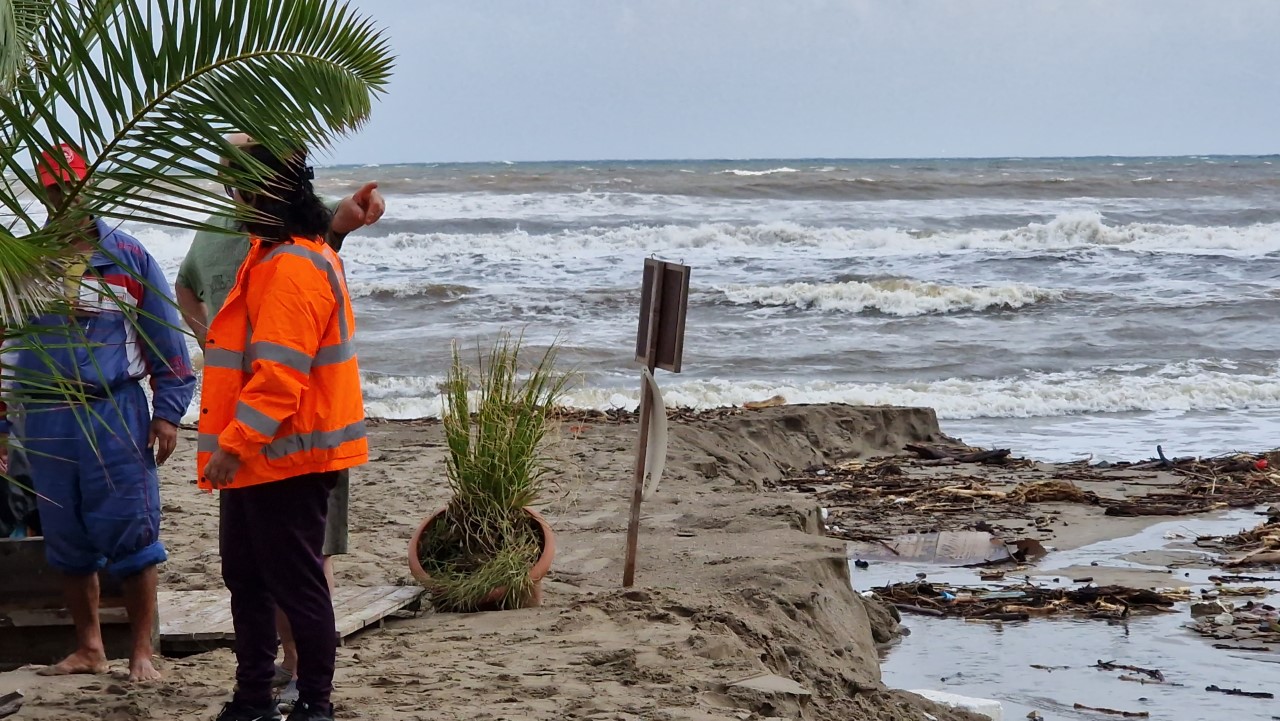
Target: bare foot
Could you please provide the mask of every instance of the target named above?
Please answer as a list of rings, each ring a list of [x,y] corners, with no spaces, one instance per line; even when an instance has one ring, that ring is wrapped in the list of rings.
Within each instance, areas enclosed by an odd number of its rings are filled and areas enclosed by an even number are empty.
[[[153,665],[150,655],[131,659],[129,673],[129,681],[143,683],[157,681],[161,679],[162,675]]]
[[[55,676],[79,674],[101,674],[106,672],[108,668],[104,652],[100,650],[79,649],[55,665],[46,667],[36,672],[40,676]]]

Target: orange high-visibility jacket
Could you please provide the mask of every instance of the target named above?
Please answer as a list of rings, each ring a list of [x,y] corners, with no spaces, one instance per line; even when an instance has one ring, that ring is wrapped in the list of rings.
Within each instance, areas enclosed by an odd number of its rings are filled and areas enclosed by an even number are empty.
[[[207,337],[200,416],[197,464],[201,489],[213,488],[203,475],[208,461],[219,447],[241,458],[241,465],[229,488],[240,488],[312,473],[346,469],[368,461],[363,401],[354,343],[355,322],[341,261],[328,245],[317,239],[295,237],[290,243],[268,243],[255,238],[225,304],[212,321]]]

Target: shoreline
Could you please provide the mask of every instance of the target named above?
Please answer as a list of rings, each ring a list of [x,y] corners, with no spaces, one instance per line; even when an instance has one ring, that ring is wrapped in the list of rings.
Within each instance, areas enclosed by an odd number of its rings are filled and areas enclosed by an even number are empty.
[[[667,466],[660,492],[645,504],[636,588],[619,588],[636,439],[633,424],[623,417],[564,417],[553,451],[561,468],[541,507],[555,529],[560,550],[545,585],[542,608],[471,616],[425,613],[361,633],[340,650],[335,701],[354,719],[524,719],[665,718],[693,721],[741,719],[744,713],[828,721],[919,721],[926,712],[941,721],[967,718],[883,685],[878,650],[900,633],[892,613],[854,590],[845,540],[827,532],[815,495],[778,486],[813,469],[898,454],[907,443],[950,443],[930,409],[795,404],[761,409],[725,409],[672,418]],[[371,421],[372,461],[352,474],[351,554],[335,559],[339,585],[411,584],[406,561],[408,538],[419,522],[446,501],[443,440],[437,419]],[[0,693],[20,686],[29,695],[22,719],[129,719],[212,715],[230,691],[235,663],[229,649],[220,650],[160,662],[167,680],[153,686],[120,686],[103,677],[35,678],[29,669],[0,675]],[[161,571],[162,590],[219,588],[215,498],[198,492],[189,480],[194,460],[193,434],[185,430],[175,457],[162,469],[163,533],[171,558]],[[1049,538],[1063,550],[1152,525],[1163,518],[1070,517],[1063,508]],[[761,674],[790,680],[789,686],[736,682]],[[1019,520],[1011,516],[991,518],[993,525]]]

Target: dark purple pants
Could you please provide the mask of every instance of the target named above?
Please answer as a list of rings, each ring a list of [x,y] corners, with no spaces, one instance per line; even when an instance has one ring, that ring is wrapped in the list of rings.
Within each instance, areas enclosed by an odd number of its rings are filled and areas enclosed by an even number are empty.
[[[279,646],[274,613],[278,605],[290,622],[298,651],[298,700],[315,705],[329,705],[335,667],[336,628],[330,592],[324,575],[322,551],[329,492],[336,482],[337,473],[321,473],[224,491],[225,505],[220,532],[223,581],[231,593],[237,664],[235,701],[258,707],[271,703],[275,657]]]

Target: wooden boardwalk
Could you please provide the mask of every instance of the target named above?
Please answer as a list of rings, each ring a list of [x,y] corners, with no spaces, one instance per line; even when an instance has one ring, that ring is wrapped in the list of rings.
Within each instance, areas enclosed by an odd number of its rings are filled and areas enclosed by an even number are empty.
[[[190,652],[221,646],[230,646],[234,640],[229,594],[225,589],[203,591],[161,591],[158,595],[161,649],[165,654]],[[340,641],[371,625],[381,624],[386,617],[397,611],[417,607],[424,591],[418,586],[385,586],[369,587],[339,586],[333,595],[337,630]]]

